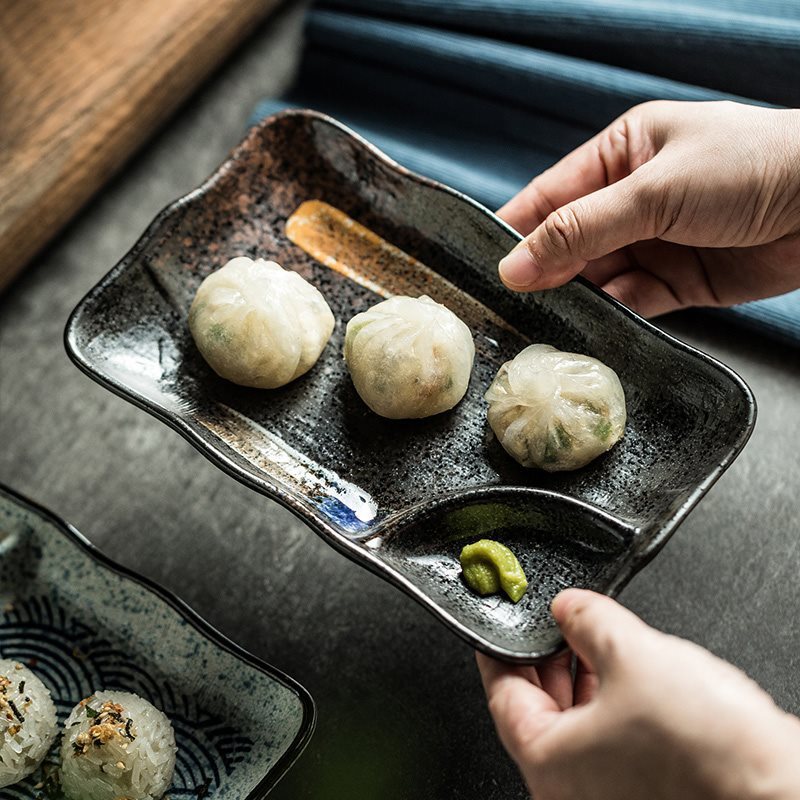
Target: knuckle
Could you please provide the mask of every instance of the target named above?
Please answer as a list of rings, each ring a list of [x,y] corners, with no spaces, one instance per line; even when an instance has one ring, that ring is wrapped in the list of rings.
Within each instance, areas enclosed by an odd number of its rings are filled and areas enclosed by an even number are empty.
[[[674,113],[675,101],[663,100],[656,99],[643,102],[633,107],[628,113],[644,117],[660,117]]]
[[[508,692],[498,692],[488,702],[489,711],[508,749],[515,753],[521,752],[525,747],[527,736],[526,728],[513,706],[512,699]]]
[[[649,171],[638,176],[634,172],[630,185],[632,206],[637,216],[645,223],[643,233],[647,237],[652,238],[664,234],[674,222],[677,214],[674,200],[677,195],[674,191],[670,191],[663,178],[656,176],[650,175]]]
[[[602,653],[603,659],[607,665],[614,665],[624,662],[624,649],[620,641],[620,638],[616,631],[606,628],[598,630],[595,634],[595,641],[598,652]]]
[[[615,159],[624,161],[628,160],[628,152],[631,136],[631,120],[626,114],[607,128],[598,145],[599,157],[606,163]]]
[[[569,205],[560,208],[549,214],[544,223],[547,246],[555,252],[565,252],[571,255],[577,254],[582,248],[584,244],[584,238],[578,216],[574,207]]]
[[[495,691],[488,700],[488,709],[493,719],[498,720],[502,719],[506,711],[508,704],[508,700],[504,691]]]
[[[488,706],[491,716],[499,726],[509,727],[513,723],[514,717],[514,706],[512,692],[508,691],[505,685],[502,685],[492,694],[488,701]]]
[[[525,713],[515,701],[513,692],[500,690],[491,697],[488,702],[489,713],[492,717],[504,743],[510,752],[527,760],[536,740],[537,726],[529,714]]]

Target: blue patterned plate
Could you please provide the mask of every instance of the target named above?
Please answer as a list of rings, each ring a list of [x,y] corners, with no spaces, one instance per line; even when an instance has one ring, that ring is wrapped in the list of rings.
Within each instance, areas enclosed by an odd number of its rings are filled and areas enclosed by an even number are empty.
[[[77,530],[45,510],[0,485],[0,657],[18,660],[28,665],[49,688],[62,723],[75,703],[101,688],[134,691],[165,712],[174,726],[178,748],[176,773],[168,798],[217,798],[227,800],[258,800],[264,797],[299,755],[313,731],[315,716],[314,703],[306,690],[292,679],[240,649],[208,625],[178,598],[104,557]],[[0,790],[0,800],[33,800],[41,796],[42,771],[19,785]],[[55,762],[56,747],[49,757]]]

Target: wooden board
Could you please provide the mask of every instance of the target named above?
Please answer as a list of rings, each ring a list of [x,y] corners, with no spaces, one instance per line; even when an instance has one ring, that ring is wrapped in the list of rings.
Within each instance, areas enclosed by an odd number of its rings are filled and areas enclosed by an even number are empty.
[[[276,0],[59,0],[0,1],[0,288],[4,287],[175,108],[277,4]]]

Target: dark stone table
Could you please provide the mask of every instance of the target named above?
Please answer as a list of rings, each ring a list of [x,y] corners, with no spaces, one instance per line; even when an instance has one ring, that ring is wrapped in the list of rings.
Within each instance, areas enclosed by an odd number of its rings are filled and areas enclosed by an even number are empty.
[[[336,553],[285,510],[228,478],[166,426],[91,382],[68,361],[61,342],[66,315],[89,288],[118,260],[161,207],[202,180],[241,136],[248,113],[260,96],[280,92],[291,76],[297,53],[302,9],[294,7],[275,18],[81,216],[0,300],[0,479],[68,519],[113,558],[169,587],[229,637],[295,677],[311,691],[318,705],[319,725],[309,747],[275,792],[277,798],[508,798],[525,796],[524,786],[495,738],[470,649],[407,597]],[[671,332],[727,362],[749,382],[759,401],[759,422],[745,452],[678,531],[663,553],[631,583],[621,599],[651,624],[701,643],[744,669],[790,711],[800,712],[800,510],[800,360],[797,353],[703,313],[672,317],[662,323]]]

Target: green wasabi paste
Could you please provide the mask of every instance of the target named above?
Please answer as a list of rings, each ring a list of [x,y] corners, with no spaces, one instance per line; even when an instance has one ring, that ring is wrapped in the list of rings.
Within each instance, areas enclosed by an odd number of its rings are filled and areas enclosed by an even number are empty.
[[[469,588],[479,595],[487,595],[497,593],[502,589],[514,603],[518,602],[525,592],[528,585],[526,577],[516,557],[508,548],[496,541],[487,539],[482,539],[463,548],[460,557],[464,580]]]

